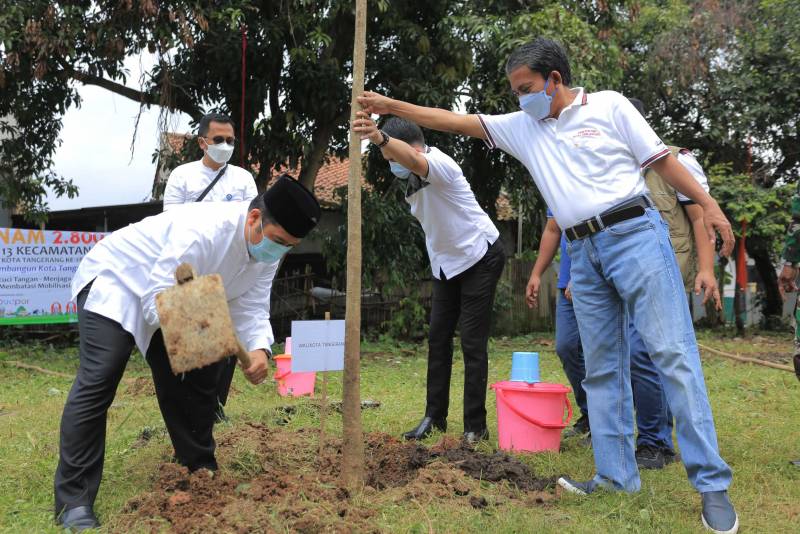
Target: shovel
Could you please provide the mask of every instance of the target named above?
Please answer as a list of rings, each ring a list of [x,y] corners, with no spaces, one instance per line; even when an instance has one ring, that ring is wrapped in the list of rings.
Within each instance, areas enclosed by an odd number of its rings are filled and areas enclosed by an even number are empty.
[[[173,373],[178,374],[212,364],[232,355],[236,355],[244,368],[250,367],[251,362],[247,352],[241,345],[234,330],[221,276],[217,274],[197,276],[192,265],[183,262],[176,270],[175,275],[177,284],[156,295],[156,305],[159,316],[163,338]]]

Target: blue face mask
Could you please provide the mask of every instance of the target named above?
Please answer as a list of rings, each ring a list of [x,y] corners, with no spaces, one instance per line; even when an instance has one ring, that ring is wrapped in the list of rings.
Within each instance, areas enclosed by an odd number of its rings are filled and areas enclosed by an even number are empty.
[[[550,113],[550,108],[552,99],[552,95],[548,96],[546,90],[549,82],[549,78],[545,84],[544,89],[540,92],[521,95],[519,98],[520,108],[534,119],[539,120],[546,118]]]
[[[257,244],[247,243],[249,253],[257,262],[272,263],[281,259],[292,247],[282,245],[271,240],[263,235],[263,222],[260,221],[262,240]]]
[[[407,179],[410,175],[411,171],[400,164],[394,161],[390,161],[390,168],[392,173],[399,178],[403,179]]]

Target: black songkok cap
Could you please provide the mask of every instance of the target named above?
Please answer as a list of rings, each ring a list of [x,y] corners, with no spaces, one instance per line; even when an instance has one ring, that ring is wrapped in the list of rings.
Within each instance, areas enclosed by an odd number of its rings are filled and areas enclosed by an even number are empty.
[[[285,173],[262,195],[266,209],[275,221],[279,224],[291,235],[298,238],[303,238],[319,223],[321,212],[320,205],[312,193],[298,181]]]

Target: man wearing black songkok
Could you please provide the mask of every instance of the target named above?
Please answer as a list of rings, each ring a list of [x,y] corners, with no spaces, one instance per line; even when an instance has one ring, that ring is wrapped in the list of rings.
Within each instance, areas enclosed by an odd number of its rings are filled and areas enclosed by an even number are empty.
[[[93,509],[102,476],[107,413],[133,348],[137,346],[151,368],[158,403],[173,445],[176,461],[190,469],[217,469],[213,428],[220,362],[176,376],[171,371],[161,333],[155,298],[158,293],[174,285],[174,270],[183,262],[191,263],[199,275],[216,273],[221,276],[236,333],[250,356],[251,366],[243,370],[250,383],[261,384],[267,376],[267,354],[274,339],[269,322],[270,288],[282,256],[317,225],[321,210],[312,193],[291,177],[283,176],[268,191],[248,203],[198,203],[184,205],[116,231],[97,244],[81,261],[72,283],[73,298],[77,300],[80,338],[79,367],[63,412],[60,431],[59,461],[54,481],[56,521],[64,527],[79,531],[100,526]]]
[[[299,237],[305,236],[316,224],[319,216],[314,214],[318,207],[317,201],[311,193],[297,181],[288,175],[284,174],[266,192],[263,196],[256,196],[251,202],[251,208],[257,208],[263,213],[270,214],[265,220],[276,222],[291,235]],[[226,404],[236,367],[237,360],[235,355],[220,363],[216,397],[217,407],[214,415],[217,421],[227,420],[223,408]],[[281,251],[282,247],[269,243],[265,243],[277,254]],[[278,257],[274,266],[278,268]]]

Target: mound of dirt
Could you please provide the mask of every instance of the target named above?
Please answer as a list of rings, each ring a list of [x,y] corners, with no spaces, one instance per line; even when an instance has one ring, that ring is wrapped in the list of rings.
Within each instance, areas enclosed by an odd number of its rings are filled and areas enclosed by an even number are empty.
[[[367,485],[362,495],[350,495],[339,483],[341,439],[328,436],[320,454],[317,430],[291,431],[250,423],[224,432],[218,439],[218,457],[221,468],[216,474],[203,469],[193,473],[175,464],[163,464],[157,470],[153,489],[129,501],[120,516],[109,527],[115,531],[170,531],[180,533],[219,531],[232,532],[377,532],[373,519],[382,504],[406,501],[450,500],[467,508],[483,508],[500,505],[503,499],[484,495],[481,482],[506,483],[498,486],[506,499],[522,499],[533,504],[550,501],[553,480],[536,478],[525,464],[504,453],[485,454],[463,446],[458,440],[446,438],[431,448],[378,433],[367,435],[365,451]]]

